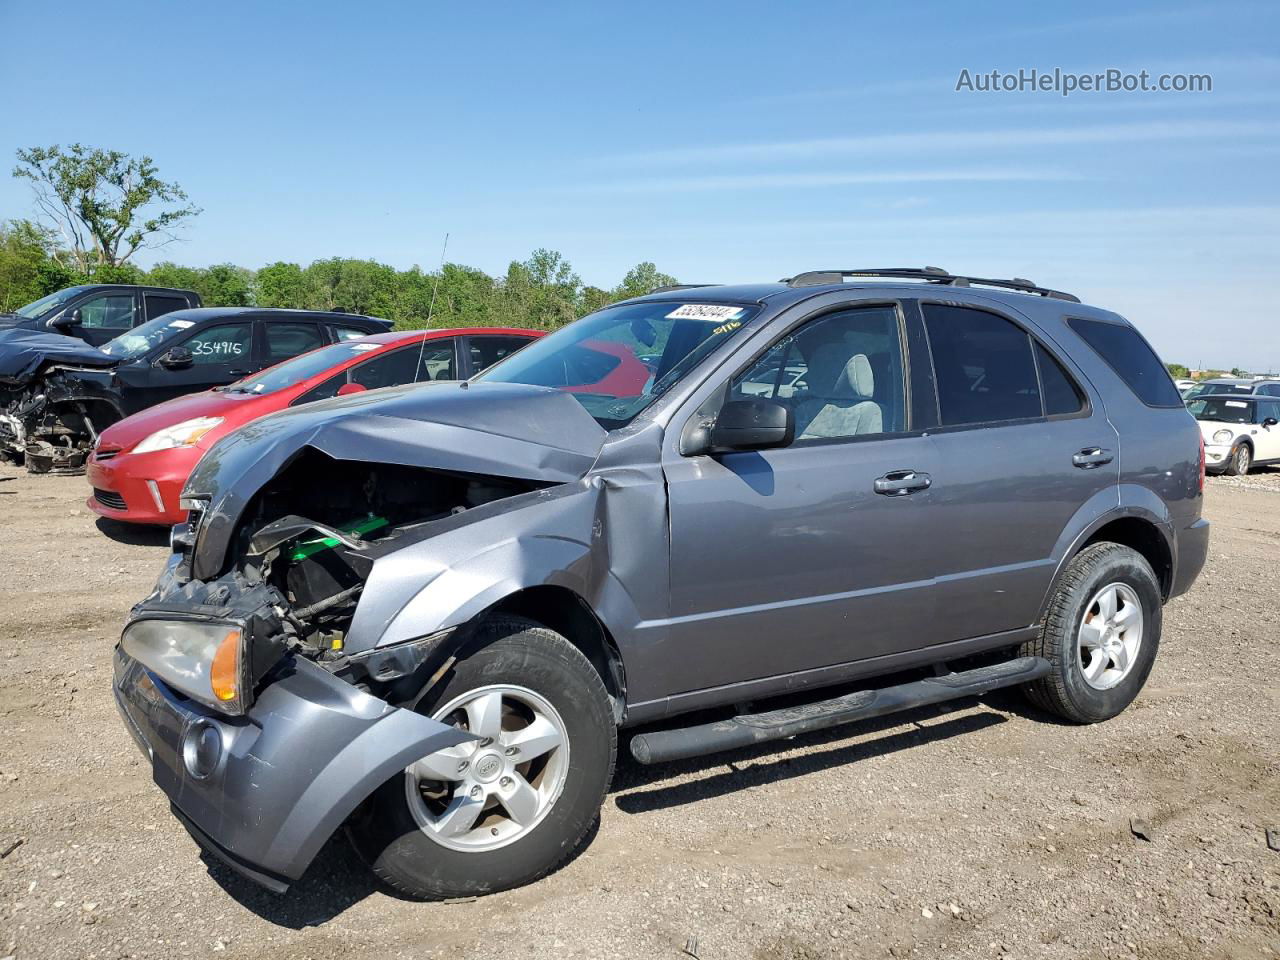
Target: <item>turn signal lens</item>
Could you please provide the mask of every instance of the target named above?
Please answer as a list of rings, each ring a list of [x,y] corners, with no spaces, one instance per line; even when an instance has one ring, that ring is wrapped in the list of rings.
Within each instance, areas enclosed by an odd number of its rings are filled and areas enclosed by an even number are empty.
[[[239,692],[238,687],[240,673],[239,666],[239,655],[241,634],[239,630],[229,630],[218,646],[211,665],[210,682],[212,691],[217,700],[224,702],[235,700]]]

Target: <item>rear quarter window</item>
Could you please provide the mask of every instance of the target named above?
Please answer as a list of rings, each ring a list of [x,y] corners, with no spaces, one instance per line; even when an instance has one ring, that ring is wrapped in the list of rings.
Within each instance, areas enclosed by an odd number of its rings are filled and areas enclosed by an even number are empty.
[[[1153,350],[1133,327],[1122,324],[1082,318],[1068,318],[1068,324],[1117,374],[1144,404],[1154,407],[1182,407],[1183,401],[1167,370]]]

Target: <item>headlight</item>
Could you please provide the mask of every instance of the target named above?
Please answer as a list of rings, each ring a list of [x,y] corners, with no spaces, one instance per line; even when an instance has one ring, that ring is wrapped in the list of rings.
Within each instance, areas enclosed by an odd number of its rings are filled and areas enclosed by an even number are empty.
[[[240,626],[231,623],[155,620],[137,620],[125,629],[121,642],[122,650],[178,690],[223,713],[240,714],[244,709],[244,695],[248,686],[245,675],[244,635]]]
[[[1213,434],[1212,439],[1215,444],[1225,444],[1230,442],[1233,438],[1234,434],[1232,430],[1228,429],[1220,429]]]
[[[218,417],[202,417],[189,420],[153,433],[140,442],[134,449],[135,453],[149,452],[194,445],[210,431],[221,424],[224,418]]]

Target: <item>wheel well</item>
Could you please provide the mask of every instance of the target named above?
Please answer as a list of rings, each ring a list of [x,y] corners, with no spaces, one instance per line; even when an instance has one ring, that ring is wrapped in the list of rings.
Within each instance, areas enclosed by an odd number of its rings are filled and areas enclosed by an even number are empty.
[[[1135,517],[1126,517],[1111,521],[1092,534],[1081,547],[1081,551],[1094,543],[1105,542],[1117,543],[1135,550],[1147,560],[1161,585],[1162,596],[1167,598],[1172,584],[1173,560],[1168,543],[1157,527],[1149,521]]]
[[[621,722],[625,705],[625,673],[621,655],[607,629],[581,597],[567,588],[555,586],[540,586],[525,589],[509,596],[493,607],[490,612],[513,614],[535,621],[562,635],[585,655],[598,672],[612,700],[616,721]]]

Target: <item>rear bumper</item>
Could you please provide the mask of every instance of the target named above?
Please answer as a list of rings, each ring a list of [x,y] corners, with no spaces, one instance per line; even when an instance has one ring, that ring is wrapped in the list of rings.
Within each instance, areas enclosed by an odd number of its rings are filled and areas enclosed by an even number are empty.
[[[1210,534],[1210,522],[1203,518],[1198,518],[1192,522],[1176,530],[1176,557],[1173,576],[1169,594],[1170,599],[1188,591],[1204,567],[1207,557]]]
[[[170,801],[175,815],[202,846],[243,875],[279,893],[303,873],[320,848],[361,801],[386,780],[426,754],[471,739],[466,733],[367,695],[305,659],[287,660],[245,716],[230,719],[181,696],[118,648],[115,653],[114,690],[118,708],[134,740],[151,763],[153,779]],[[196,743],[204,739],[203,768],[196,761]]]
[[[111,459],[100,461],[96,454],[90,457],[86,467],[88,480],[95,492],[87,501],[88,508],[99,515],[123,522],[169,526],[185,522],[187,513],[178,506],[183,486],[203,451],[191,448],[140,454],[121,454]],[[105,500],[97,491],[107,493]]]

